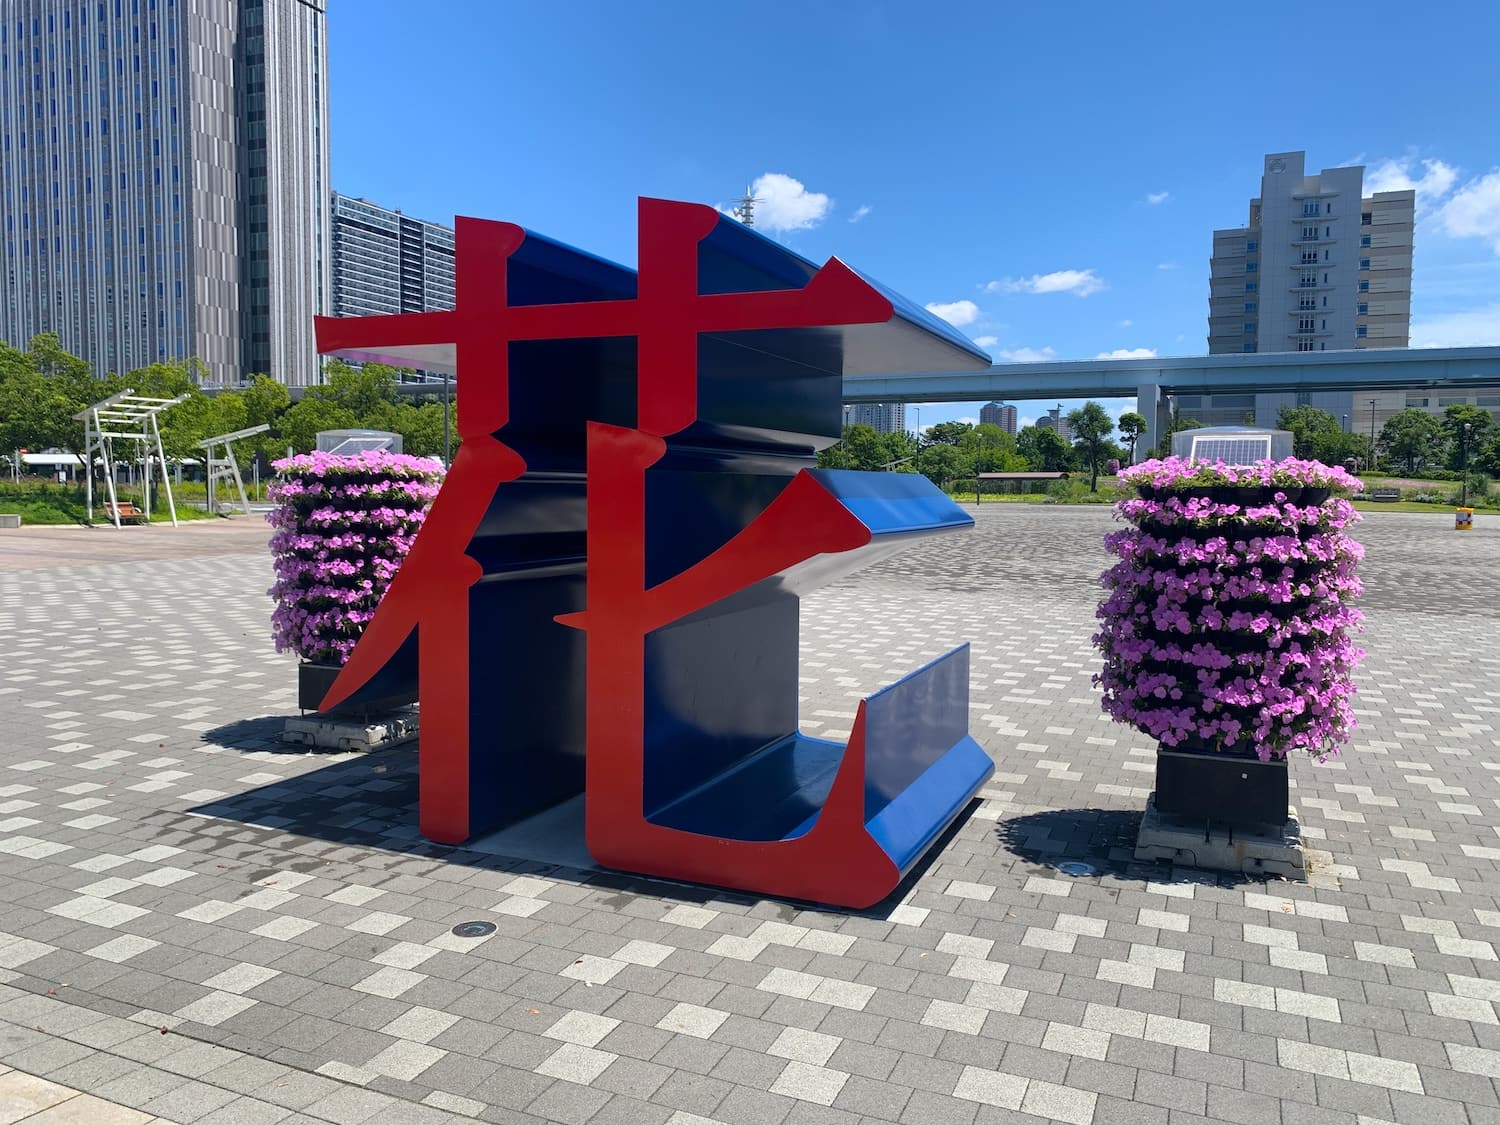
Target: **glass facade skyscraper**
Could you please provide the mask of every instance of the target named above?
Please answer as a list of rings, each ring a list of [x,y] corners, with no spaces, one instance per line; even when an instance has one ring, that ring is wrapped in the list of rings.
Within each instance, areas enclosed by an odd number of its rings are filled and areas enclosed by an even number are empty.
[[[0,340],[22,348],[37,333],[54,332],[100,374],[197,356],[217,382],[263,372],[294,386],[318,379],[311,316],[326,311],[330,293],[325,2],[321,0],[0,0]]]
[[[417,219],[364,200],[334,193],[332,203],[333,316],[376,315],[449,309],[455,304],[454,237],[453,229]]]

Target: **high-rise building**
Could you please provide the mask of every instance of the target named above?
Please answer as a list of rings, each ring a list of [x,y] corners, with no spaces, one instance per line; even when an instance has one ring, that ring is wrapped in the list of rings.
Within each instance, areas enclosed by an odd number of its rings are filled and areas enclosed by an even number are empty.
[[[454,234],[451,228],[419,220],[364,200],[334,193],[332,199],[332,314],[338,316],[361,316],[452,309],[455,295]]]
[[[996,425],[1007,433],[1015,435],[1017,427],[1017,408],[1013,405],[990,402],[981,407],[980,414],[980,424]]]
[[[1266,155],[1260,195],[1250,201],[1248,226],[1213,232],[1208,343],[1210,353],[1314,351],[1407,346],[1409,337],[1415,193],[1409,190],[1362,195],[1363,167],[1353,166],[1304,175],[1304,152]]]
[[[1038,428],[1051,429],[1066,441],[1071,442],[1071,428],[1062,412],[1062,405],[1060,404],[1056,407],[1050,408],[1044,416],[1038,418],[1035,424]]]
[[[1415,191],[1409,190],[1363,195],[1363,167],[1351,166],[1305,175],[1305,152],[1266,154],[1260,195],[1250,200],[1247,226],[1213,232],[1208,343],[1210,354],[1317,351],[1408,346],[1411,308]],[[1282,406],[1311,405],[1343,418],[1358,414],[1351,391],[1311,393],[1267,392],[1253,394],[1184,396],[1176,401],[1182,415],[1210,425],[1250,423],[1272,427]]]
[[[904,417],[905,403],[861,403],[850,405],[847,409],[846,424],[850,425],[863,423],[870,426],[879,433],[894,433],[903,431],[905,427]]]
[[[34,334],[52,332],[102,374],[171,359],[201,357],[216,382],[263,372],[294,386],[317,381],[312,316],[327,310],[330,297],[326,0],[3,0],[0,35],[0,198],[0,339],[22,348]]]

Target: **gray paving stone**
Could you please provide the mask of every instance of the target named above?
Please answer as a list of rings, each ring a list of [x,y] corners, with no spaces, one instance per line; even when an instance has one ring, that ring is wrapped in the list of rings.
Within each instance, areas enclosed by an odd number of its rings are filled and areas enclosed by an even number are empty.
[[[421,1007],[460,1019],[422,1042],[446,1052],[412,1083],[374,1076],[366,1089],[217,1065],[235,1095],[259,1080],[268,1099],[295,1112],[342,1091],[401,1099],[386,1110],[442,1093],[484,1106],[481,1120],[528,1121],[533,1101],[605,1121],[645,1105],[644,1125],[742,1100],[747,1114],[775,1105],[766,1078],[786,1060],[766,1052],[789,1027],[839,1040],[825,1067],[849,1075],[832,1106],[795,1102],[787,1123],[890,1117],[891,1109],[839,1103],[911,1083],[897,1120],[1000,1121],[1013,1111],[951,1099],[948,1066],[1001,1066],[1027,1079],[1095,1092],[1094,1125],[1162,1118],[1126,1084],[1195,1095],[1170,1110],[1168,1125],[1229,1118],[1230,1106],[1277,1107],[1282,1121],[1340,1121],[1365,1110],[1426,1123],[1419,1095],[1282,1067],[1278,1041],[1384,1059],[1394,1082],[1419,1073],[1434,1120],[1483,1120],[1498,1107],[1484,1052],[1500,1053],[1500,1024],[1484,1023],[1472,989],[1500,982],[1494,935],[1493,861],[1470,849],[1496,847],[1493,771],[1500,689],[1475,670],[1500,660],[1500,608],[1476,592],[1474,552],[1418,517],[1378,514],[1364,523],[1368,662],[1360,675],[1361,732],[1337,763],[1293,763],[1300,811],[1342,872],[1337,886],[1264,885],[1145,869],[1115,855],[1141,805],[1127,790],[1149,783],[1150,743],[1103,720],[1087,677],[1106,511],[988,506],[964,545],[933,541],[811,596],[804,605],[803,715],[848,710],[850,697],[887,684],[964,634],[974,641],[974,734],[999,760],[998,797],[960,827],[896,913],[856,917],[632,881],[580,883],[578,874],[419,844],[410,832],[414,755],[397,751],[344,760],[278,754],[271,738],[217,733],[291,703],[291,662],[265,644],[265,556],[258,540],[225,581],[220,558],[183,556],[158,563],[161,595],[151,620],[105,616],[121,647],[104,650],[125,675],[108,675],[88,649],[37,677],[30,653],[100,618],[100,599],[129,584],[129,563],[0,573],[0,630],[19,639],[0,653],[0,713],[27,748],[0,747],[0,800],[28,800],[29,834],[70,850],[29,857],[0,849],[0,967],[10,936],[52,947],[17,968],[33,997],[68,977],[71,1006],[49,1029],[60,1048],[25,1027],[0,1033],[0,1057],[22,1056],[139,1096],[183,1084],[155,1067],[193,1037],[280,1068],[365,1064],[398,1040],[388,1026]],[[530,1071],[558,1047],[540,1034],[570,1010],[623,1020],[597,1048],[620,1056],[580,1099]],[[921,1024],[932,1000],[968,1005],[973,982],[950,972],[962,953],[939,947],[947,935],[991,945],[1020,1009],[990,1011],[978,1035]],[[1208,1026],[1209,1044],[1112,1033],[1103,1062],[1064,1032],[1092,1004]],[[282,974],[235,993],[257,1002],[215,1026],[169,1015],[208,994],[204,981],[264,965]],[[94,891],[147,912],[111,928],[48,912]],[[635,941],[646,958],[593,985],[557,975],[579,957],[609,958]],[[817,975],[848,1006],[757,988],[773,967]],[[655,1027],[679,1001],[727,1013],[705,1041]],[[78,714],[63,736],[85,744],[50,772],[7,769],[60,743],[52,712]],[[490,915],[500,931],[482,943],[425,954],[455,922]],[[1289,1011],[1215,1000],[1218,981],[1285,990]],[[175,1035],[121,1031],[93,1016],[165,1011]],[[746,960],[704,952],[723,934],[747,940],[769,922],[776,939]],[[519,875],[544,908],[528,917],[489,912]],[[394,983],[418,978],[394,997],[352,990],[379,969]],[[151,713],[155,745],[128,741],[146,720],[102,719],[104,711]],[[1063,858],[1095,863],[1101,875],[1063,883],[1055,873]],[[220,593],[210,614],[190,594],[212,576]],[[129,787],[162,770],[185,775],[161,790]],[[1455,604],[1481,626],[1454,642]],[[985,888],[982,899],[947,894],[952,882]],[[88,830],[68,824],[93,813],[118,818]],[[201,1074],[201,1048],[174,1065]],[[158,666],[133,666],[147,650],[164,655]],[[901,621],[873,609],[897,598]],[[177,917],[207,907],[214,922]]]
[[[293,1111],[251,1098],[241,1096],[200,1118],[197,1125],[276,1125],[292,1116]],[[418,1119],[411,1117],[414,1125]]]

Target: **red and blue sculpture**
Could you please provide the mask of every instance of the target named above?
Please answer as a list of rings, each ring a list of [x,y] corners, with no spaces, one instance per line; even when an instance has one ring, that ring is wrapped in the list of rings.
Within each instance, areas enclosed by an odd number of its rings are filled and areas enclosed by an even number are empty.
[[[638,273],[505,223],[458,219],[456,308],[443,312],[317,320],[318,350],[352,359],[458,373],[459,452],[419,537],[321,708],[328,710],[417,685],[421,706],[419,823],[427,838],[453,844],[585,793],[587,848],[606,867],[854,908],[884,899],[992,774],[992,761],[967,732],[968,648],[965,644],[861,703],[847,747],[798,732],[799,594],[926,535],[970,528],[974,521],[920,475],[812,469],[815,452],[839,439],[842,375],[987,366],[988,358],[950,328],[834,260],[819,268],[706,206],[641,199]]]

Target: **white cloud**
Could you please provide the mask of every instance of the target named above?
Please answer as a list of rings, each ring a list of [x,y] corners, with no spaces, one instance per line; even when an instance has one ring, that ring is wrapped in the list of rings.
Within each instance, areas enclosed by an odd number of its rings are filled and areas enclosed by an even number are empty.
[[[848,220],[851,223],[857,223],[870,214],[873,209],[870,205],[859,205]]]
[[[1119,326],[1128,328],[1133,326],[1133,321],[1129,319],[1125,319],[1118,322]]]
[[[1018,430],[1035,425],[1037,419],[1033,417],[1019,417],[1017,423]]]
[[[958,328],[972,323],[978,319],[981,312],[975,303],[966,299],[948,303],[931,302],[926,304],[925,308],[934,315]]]
[[[1366,173],[1364,180],[1364,192],[1369,193],[1415,189],[1419,206],[1430,207],[1449,192],[1457,181],[1458,173],[1456,168],[1436,159],[1421,160],[1421,176],[1413,176],[1417,162],[1412,156],[1385,160]]]
[[[1141,347],[1132,349],[1118,348],[1108,352],[1103,352],[1096,355],[1095,359],[1133,359],[1156,358],[1158,353],[1155,349]]]
[[[1092,269],[1082,270],[1063,270],[1016,279],[1009,278],[990,282],[984,287],[985,291],[993,293],[1004,292],[1008,293],[1021,292],[1035,294],[1070,292],[1080,297],[1086,297],[1107,288],[1107,283],[1096,275]]]
[[[974,337],[973,341],[976,345],[982,348],[993,348],[998,342],[998,337],[990,335]]]
[[[1025,363],[1030,362],[1043,362],[1052,360],[1056,358],[1056,350],[1049,346],[1038,349],[1027,347],[1011,350],[998,350],[994,353],[997,359],[1003,362]]]
[[[968,424],[972,426],[977,426],[979,423],[978,417],[968,416],[956,418],[956,422]]]
[[[1442,204],[1437,216],[1445,232],[1454,237],[1472,237],[1490,240],[1496,254],[1500,254],[1500,169],[1495,169],[1484,176],[1465,183]]]
[[[756,179],[750,188],[750,195],[755,197],[754,226],[769,232],[786,232],[813,228],[824,220],[832,208],[833,201],[827,194],[807,191],[802,182],[782,173],[765,173]],[[733,218],[731,207],[720,204],[717,209]]]
[[[1146,197],[1146,202],[1150,205],[1158,205],[1170,200],[1170,192],[1164,191],[1148,193]]]
[[[1415,348],[1485,346],[1500,345],[1500,302],[1484,307],[1414,320],[1410,332],[1411,346]]]
[[[1177,263],[1173,262],[1163,262],[1157,264],[1156,268],[1159,270],[1173,270],[1178,268]]]

